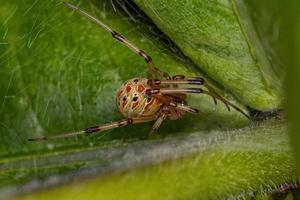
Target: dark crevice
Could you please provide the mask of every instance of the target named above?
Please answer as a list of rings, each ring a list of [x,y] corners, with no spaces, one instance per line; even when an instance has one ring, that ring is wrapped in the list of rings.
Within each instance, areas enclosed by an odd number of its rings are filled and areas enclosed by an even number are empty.
[[[136,25],[137,25],[137,27],[143,31],[141,32],[147,34],[145,35],[152,38],[150,39],[158,40],[165,47],[169,50],[172,55],[176,56],[176,58],[184,62],[192,63],[188,57],[184,55],[184,54],[168,36],[163,33],[147,15],[131,0],[112,0],[113,7],[117,9],[116,10],[121,12],[129,17],[130,21]]]
[[[271,119],[276,119],[280,120],[284,119],[284,114],[283,109],[279,109],[274,111],[261,111],[253,109],[249,107],[248,106],[249,113],[251,117],[252,121],[258,121],[256,122],[263,121]]]

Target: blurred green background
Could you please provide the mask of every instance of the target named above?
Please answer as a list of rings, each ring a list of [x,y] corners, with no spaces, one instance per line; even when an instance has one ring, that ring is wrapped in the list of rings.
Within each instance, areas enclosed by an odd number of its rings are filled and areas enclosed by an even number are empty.
[[[300,5],[300,1],[293,1],[289,3],[291,4],[284,5],[281,10],[281,16],[283,16],[284,21],[282,27],[283,32],[282,37],[280,40],[281,47],[280,50],[282,57],[284,63],[286,68],[285,91],[287,98],[285,105],[287,110],[287,115],[290,131],[290,135],[292,144],[295,151],[296,158],[298,162],[298,168],[300,168],[300,136],[299,132],[300,128],[299,120],[300,108],[299,104],[300,96],[299,90],[300,80],[300,41],[299,37],[300,25],[300,11],[299,13]]]
[[[116,188],[124,188],[120,195],[136,196],[145,189],[145,194],[151,194],[158,179],[164,177],[173,182],[179,179],[178,187],[168,187],[168,181],[162,183],[161,188],[165,187],[165,192],[159,193],[163,199],[171,191],[175,196],[187,183],[193,181],[181,198],[186,199],[204,193],[203,197],[212,198],[225,196],[257,193],[256,198],[273,193],[280,184],[296,184],[297,176],[291,151],[300,164],[300,142],[298,117],[300,113],[298,103],[300,99],[298,86],[300,81],[299,56],[300,42],[299,38],[300,7],[299,2],[295,0],[284,3],[278,0],[252,1],[207,0],[167,1],[150,0],[146,1],[95,0],[93,1],[72,1],[127,37],[142,49],[149,53],[159,68],[173,75],[204,76],[224,96],[244,109],[250,108],[252,119],[251,123],[239,113],[233,110],[229,113],[222,103],[214,104],[211,98],[204,96],[189,96],[189,102],[202,111],[200,116],[187,115],[183,120],[165,122],[159,132],[158,138],[144,142],[145,149],[154,142],[154,146],[174,138],[184,141],[194,134],[199,136],[205,147],[197,156],[190,156],[185,160],[177,160],[171,163],[119,176],[106,177],[107,181],[98,183],[98,179],[80,187],[92,192],[101,183],[106,192],[98,191],[100,196],[110,198]],[[128,148],[134,152],[140,149],[133,146],[148,134],[151,123],[127,127],[106,132],[90,137],[81,137],[43,143],[28,143],[27,139],[34,136],[58,134],[67,131],[79,130],[92,125],[110,122],[122,118],[115,106],[115,92],[124,81],[133,77],[148,77],[145,61],[114,40],[109,34],[63,6],[61,1],[15,0],[0,0],[0,141],[0,194],[19,194],[13,190],[24,186],[25,193],[31,191],[28,186],[37,180],[43,182],[54,176],[63,181],[69,172],[79,176],[74,180],[81,180],[80,170],[90,171],[125,158],[84,158],[93,150],[100,150],[110,147],[112,152]],[[142,183],[149,176],[154,178],[147,184],[141,184],[139,192],[136,187],[127,187],[127,176],[131,177],[132,184]],[[261,149],[254,145],[249,150],[240,133],[249,135],[248,142],[260,143]],[[209,175],[208,169],[220,171],[222,179],[218,180]],[[218,142],[212,143],[217,134],[224,135],[225,148]],[[62,187],[59,197],[63,198],[71,190]],[[260,122],[258,126],[256,120],[265,120],[273,116],[280,119]],[[196,178],[191,178],[196,171],[204,172]],[[67,156],[77,155],[77,159],[68,161]],[[250,125],[251,129],[232,130]],[[43,198],[51,197],[51,193],[41,194]],[[240,135],[233,140],[228,134]],[[284,104],[287,112],[280,112]],[[208,186],[198,190],[205,182]],[[290,140],[287,139],[287,129],[290,133]],[[133,161],[135,157],[129,157],[129,161]],[[172,176],[174,172],[182,175]],[[243,177],[249,184],[243,183]],[[274,189],[267,191],[268,186]],[[77,196],[82,199],[88,196]],[[212,187],[218,183],[220,187]],[[277,150],[270,147],[278,146]],[[208,149],[211,144],[213,150]],[[266,157],[271,158],[265,162]]]

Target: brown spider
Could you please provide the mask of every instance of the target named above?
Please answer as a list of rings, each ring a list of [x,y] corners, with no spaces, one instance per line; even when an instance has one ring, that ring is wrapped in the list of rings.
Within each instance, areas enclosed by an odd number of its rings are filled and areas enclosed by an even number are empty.
[[[112,37],[122,43],[138,55],[145,59],[151,74],[155,74],[164,78],[163,80],[142,78],[134,78],[127,81],[118,89],[116,98],[117,104],[119,110],[125,118],[119,121],[97,126],[90,127],[80,131],[49,137],[37,137],[28,140],[31,141],[36,141],[69,137],[84,134],[90,135],[92,133],[111,129],[125,126],[129,124],[136,124],[151,121],[155,121],[150,133],[153,133],[157,130],[165,119],[176,120],[182,118],[186,112],[193,113],[199,113],[198,109],[193,108],[188,106],[186,100],[186,93],[203,93],[211,96],[216,104],[218,99],[224,103],[230,112],[230,106],[236,109],[248,118],[250,117],[240,109],[216,93],[207,83],[202,77],[188,78],[182,75],[176,75],[172,77],[168,74],[158,69],[154,64],[150,56],[138,48],[123,36],[112,29],[102,22],[85,11],[69,3],[64,2],[64,5],[72,9],[92,21],[112,34]],[[198,88],[180,88],[177,86],[182,84],[199,85],[205,86],[206,90]]]

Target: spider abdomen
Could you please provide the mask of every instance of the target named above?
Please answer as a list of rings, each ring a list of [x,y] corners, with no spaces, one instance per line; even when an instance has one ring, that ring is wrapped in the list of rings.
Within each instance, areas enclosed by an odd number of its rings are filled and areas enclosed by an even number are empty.
[[[149,116],[153,115],[158,112],[161,107],[162,103],[158,100],[157,99],[146,94],[146,90],[150,88],[150,87],[147,82],[148,82],[148,78],[132,78],[134,79],[130,79],[123,84],[117,91],[116,100],[119,111],[123,114],[123,116],[128,118],[132,117]]]

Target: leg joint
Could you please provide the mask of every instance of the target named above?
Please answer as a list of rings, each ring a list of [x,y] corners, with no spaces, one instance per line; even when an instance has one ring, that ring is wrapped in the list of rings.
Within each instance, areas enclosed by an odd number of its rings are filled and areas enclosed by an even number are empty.
[[[124,41],[124,37],[120,34],[115,31],[113,31],[111,32],[112,36],[113,37],[119,41],[122,42]]]
[[[146,92],[147,96],[148,95],[156,94],[160,92],[160,89],[147,89]]]
[[[129,119],[125,119],[118,121],[118,127],[122,127],[128,125],[126,124],[130,124],[130,119],[128,118]]]
[[[156,85],[160,85],[161,84],[161,80],[155,79],[148,79],[147,84],[150,86]]]
[[[143,50],[139,50],[138,54],[144,58],[147,63],[150,63],[152,60],[152,58],[146,54]]]
[[[128,118],[127,120],[128,124],[133,124],[133,119],[132,118]]]
[[[99,131],[100,130],[99,126],[93,126],[95,127],[90,127],[85,129],[84,132],[88,134]]]

